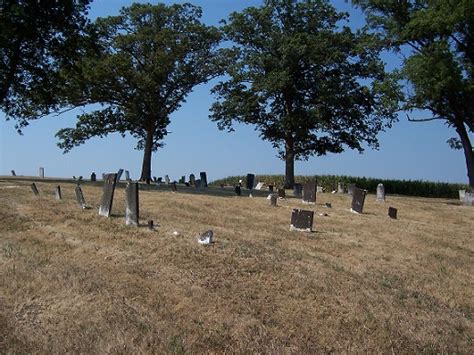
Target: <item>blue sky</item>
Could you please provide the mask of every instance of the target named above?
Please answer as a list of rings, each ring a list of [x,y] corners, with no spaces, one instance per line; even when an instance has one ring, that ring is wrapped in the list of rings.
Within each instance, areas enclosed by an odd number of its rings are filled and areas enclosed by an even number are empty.
[[[284,174],[284,162],[278,159],[270,143],[262,140],[252,126],[237,125],[234,133],[219,131],[216,125],[208,119],[209,109],[215,98],[209,93],[216,81],[197,87],[180,109],[172,115],[169,129],[172,133],[165,138],[165,146],[154,153],[152,163],[152,176],[163,176],[167,174],[175,180],[182,175],[197,174],[201,171],[207,171],[209,180],[214,180],[225,176],[245,174],[249,172],[257,174]],[[295,173],[299,175],[334,174],[387,178],[416,179],[467,183],[467,177],[463,152],[453,150],[445,143],[448,138],[455,136],[455,132],[440,121],[421,123],[408,122],[404,113],[391,130],[379,134],[380,149],[376,151],[368,149],[362,154],[348,150],[341,154],[332,154],[322,157],[314,157],[307,161],[295,162]],[[32,122],[24,131],[23,137],[17,134],[12,121],[5,121],[5,116],[0,111],[0,175],[9,175],[12,168],[19,175],[37,175],[39,167],[44,167],[46,176],[68,177],[82,175],[87,178],[93,170],[97,173],[116,171],[120,168],[130,170],[132,178],[139,178],[142,160],[142,151],[134,150],[136,142],[133,138],[114,135],[101,139],[93,139],[65,154],[56,146],[57,141],[54,135],[61,128],[74,126],[76,119],[75,113],[82,111],[76,110],[57,116],[52,116]],[[248,6],[260,6],[262,1],[209,0],[189,1],[203,8],[203,22],[215,25],[233,11],[239,11]],[[94,0],[91,7],[90,17],[116,15],[121,7],[130,5],[133,1],[115,0]],[[333,0],[333,5],[340,10],[350,12],[350,26],[357,27],[364,23],[363,15],[343,0]],[[400,60],[391,55],[384,55],[388,68],[396,67]],[[168,4],[186,1],[161,1]],[[429,117],[420,113],[419,118]]]

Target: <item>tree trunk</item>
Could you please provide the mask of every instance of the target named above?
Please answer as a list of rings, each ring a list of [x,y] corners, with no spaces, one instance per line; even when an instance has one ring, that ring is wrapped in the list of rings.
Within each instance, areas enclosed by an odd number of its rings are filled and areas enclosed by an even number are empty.
[[[294,163],[295,159],[294,150],[294,143],[292,138],[287,138],[285,144],[285,177],[284,188],[287,189],[292,189],[294,186]]]
[[[144,149],[144,153],[142,166],[142,170],[141,174],[140,181],[145,181],[150,184],[151,176],[151,162],[153,146],[154,134],[154,129],[148,129],[147,132],[146,140]]]
[[[469,179],[469,185],[472,191],[474,191],[474,155],[473,148],[471,143],[465,126],[463,122],[456,125],[456,130],[460,137],[464,152],[466,162],[468,179]]]

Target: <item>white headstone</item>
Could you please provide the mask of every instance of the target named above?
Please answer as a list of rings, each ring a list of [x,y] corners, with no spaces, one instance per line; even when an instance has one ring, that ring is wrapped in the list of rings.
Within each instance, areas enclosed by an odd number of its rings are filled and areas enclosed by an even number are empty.
[[[463,203],[465,196],[465,192],[467,191],[463,190],[459,190],[459,197],[460,201],[462,201]]]
[[[464,201],[464,205],[469,206],[474,206],[474,193],[465,192]]]
[[[376,200],[379,201],[385,201],[385,194],[384,185],[381,183],[380,182],[377,186],[376,196]]]
[[[255,188],[255,190],[261,190],[263,188],[264,184],[263,182],[258,182]]]
[[[44,169],[45,168],[41,167],[39,169],[39,176],[40,178],[44,178]]]

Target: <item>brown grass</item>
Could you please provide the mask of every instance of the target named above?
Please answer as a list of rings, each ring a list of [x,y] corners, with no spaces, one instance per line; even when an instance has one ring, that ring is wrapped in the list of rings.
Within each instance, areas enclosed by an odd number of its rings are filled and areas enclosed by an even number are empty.
[[[159,225],[156,231],[124,226],[124,186],[116,191],[112,218],[106,219],[97,215],[101,187],[83,184],[85,199],[94,208],[81,211],[75,200],[73,184],[62,183],[63,201],[55,201],[53,194],[55,184],[48,182],[37,183],[42,195],[36,198],[25,180],[0,180],[0,353],[77,353],[200,353],[205,352],[272,353],[359,352],[450,352],[473,353],[474,208],[450,204],[448,200],[396,197],[389,196],[386,203],[375,202],[373,194],[367,197],[364,215],[349,213],[350,200],[347,195],[319,194],[317,205],[303,207],[316,210],[314,233],[289,232],[291,208],[303,206],[298,199],[281,200],[275,209],[262,197],[255,198],[184,193],[182,188],[176,193],[148,190],[140,192],[142,225],[151,218]],[[208,247],[198,245],[196,236],[208,229],[214,229],[216,243]],[[389,205],[399,209],[399,220],[390,220],[386,214]],[[324,209],[323,202],[332,202],[333,209]],[[327,211],[328,217],[318,216]]]

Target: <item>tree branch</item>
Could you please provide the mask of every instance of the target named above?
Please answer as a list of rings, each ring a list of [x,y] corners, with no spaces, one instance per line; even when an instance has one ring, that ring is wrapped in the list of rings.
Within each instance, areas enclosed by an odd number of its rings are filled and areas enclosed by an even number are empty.
[[[408,121],[413,122],[426,122],[436,120],[442,120],[445,118],[439,117],[435,117],[423,119],[411,119],[409,115],[407,114],[406,113]]]

